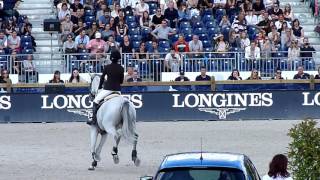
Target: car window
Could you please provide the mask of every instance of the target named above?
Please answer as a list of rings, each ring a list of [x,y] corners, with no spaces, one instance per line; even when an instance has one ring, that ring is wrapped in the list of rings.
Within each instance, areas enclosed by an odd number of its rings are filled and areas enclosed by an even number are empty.
[[[190,169],[183,169],[179,168],[181,169],[172,169],[161,172],[160,172],[156,178],[156,180],[244,180],[244,176],[243,172],[239,170],[226,168],[220,169],[198,169],[194,168]]]
[[[247,158],[245,160],[245,167],[247,171],[249,180],[260,180],[260,178],[256,170],[251,161]]]

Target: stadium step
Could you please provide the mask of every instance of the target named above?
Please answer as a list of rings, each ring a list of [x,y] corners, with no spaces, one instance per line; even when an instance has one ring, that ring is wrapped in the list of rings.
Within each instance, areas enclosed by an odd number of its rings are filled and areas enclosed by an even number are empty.
[[[30,9],[51,9],[52,7],[52,3],[38,3],[40,2],[33,3],[28,1],[30,0],[26,1],[22,3],[20,3],[18,10],[21,11],[19,10]]]
[[[35,9],[31,8],[33,9],[19,9],[19,13],[21,14],[36,15],[50,15],[52,10],[50,9],[52,8],[41,8]]]
[[[39,39],[36,39],[36,42],[38,46],[51,46],[51,40],[49,39],[41,39],[43,40]],[[58,46],[58,40],[54,40],[53,38],[52,43],[53,46]]]
[[[56,16],[57,15],[51,14],[39,14],[33,15],[35,14],[29,14],[31,15],[27,15],[30,21],[35,20],[40,20],[44,21],[42,20],[47,19],[54,18],[55,20]]]

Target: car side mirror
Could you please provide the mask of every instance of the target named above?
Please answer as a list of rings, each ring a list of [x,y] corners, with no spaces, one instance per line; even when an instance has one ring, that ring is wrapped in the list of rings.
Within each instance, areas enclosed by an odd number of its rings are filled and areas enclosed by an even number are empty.
[[[153,180],[153,177],[151,176],[143,176],[145,177],[140,177],[140,180]]]

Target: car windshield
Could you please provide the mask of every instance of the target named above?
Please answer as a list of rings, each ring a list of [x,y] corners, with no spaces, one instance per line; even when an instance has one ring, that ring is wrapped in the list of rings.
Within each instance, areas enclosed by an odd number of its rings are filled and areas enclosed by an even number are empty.
[[[160,172],[155,179],[158,180],[245,180],[245,177],[242,171],[236,169],[224,168],[215,169],[209,168],[177,168],[173,169],[168,169]]]

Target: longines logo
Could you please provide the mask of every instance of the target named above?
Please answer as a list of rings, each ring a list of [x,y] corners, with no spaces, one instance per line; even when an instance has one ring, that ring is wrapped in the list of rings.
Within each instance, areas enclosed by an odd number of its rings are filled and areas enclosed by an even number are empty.
[[[303,92],[304,100],[302,105],[305,106],[313,106],[315,105],[320,106],[320,92],[316,93],[313,97],[309,97],[310,93],[311,92]]]
[[[89,117],[92,113],[91,106],[92,108],[92,103],[90,99],[89,95],[59,95],[55,96],[51,99],[49,95],[43,95],[41,96],[42,100],[42,105],[41,109],[65,109],[69,112]],[[136,94],[132,94],[134,95],[121,95],[129,99],[133,104],[135,108],[141,108],[143,105],[142,99],[142,95]]]
[[[9,110],[11,107],[11,98],[12,97],[8,96],[2,95],[4,96],[0,96],[0,110]]]
[[[199,111],[205,112],[217,115],[219,119],[226,119],[227,115],[248,109],[245,107],[268,107],[273,105],[272,93],[227,93],[205,94],[196,94],[190,93],[192,94],[187,94],[184,98],[179,94],[173,94],[174,100],[173,107],[178,108],[182,108],[186,107],[191,108],[198,108]]]

